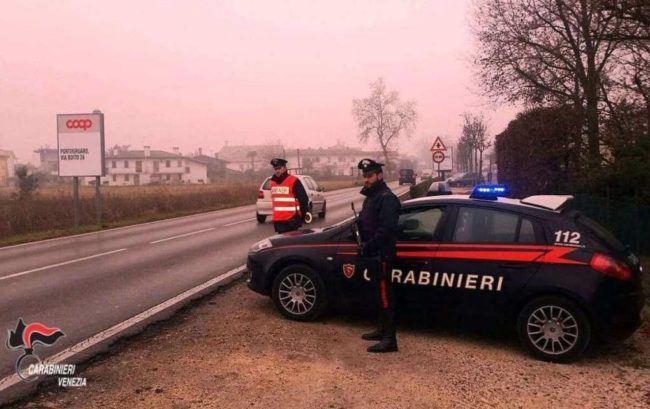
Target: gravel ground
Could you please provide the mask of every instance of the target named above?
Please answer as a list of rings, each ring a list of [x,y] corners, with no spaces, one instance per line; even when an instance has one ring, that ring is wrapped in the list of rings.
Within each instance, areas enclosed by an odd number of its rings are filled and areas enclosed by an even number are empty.
[[[87,377],[88,387],[63,389],[53,386],[44,388],[34,397],[13,407],[18,408],[245,408],[480,408],[485,407],[532,408],[650,408],[650,325],[646,325],[624,344],[591,348],[580,362],[567,365],[540,362],[524,354],[513,337],[454,329],[449,325],[421,328],[409,324],[401,325],[399,335],[400,353],[375,356],[364,351],[368,343],[358,337],[371,327],[368,318],[333,317],[319,323],[298,323],[285,320],[276,312],[270,299],[253,293],[241,281],[177,313],[171,320],[150,327],[141,334],[119,343],[110,353],[87,364],[80,375]]]

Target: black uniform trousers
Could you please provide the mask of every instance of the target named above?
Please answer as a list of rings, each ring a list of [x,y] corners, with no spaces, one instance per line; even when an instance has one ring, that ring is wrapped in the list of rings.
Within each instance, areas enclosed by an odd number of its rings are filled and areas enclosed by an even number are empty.
[[[379,256],[365,258],[365,263],[371,278],[373,286],[375,287],[375,301],[379,307],[379,329],[382,333],[384,338],[388,338],[395,339],[396,335],[395,312],[396,308],[396,304],[394,288],[391,281],[390,264],[389,260]]]
[[[298,214],[292,218],[286,221],[274,222],[274,228],[276,233],[280,234],[286,232],[297,230],[302,226],[302,219]]]

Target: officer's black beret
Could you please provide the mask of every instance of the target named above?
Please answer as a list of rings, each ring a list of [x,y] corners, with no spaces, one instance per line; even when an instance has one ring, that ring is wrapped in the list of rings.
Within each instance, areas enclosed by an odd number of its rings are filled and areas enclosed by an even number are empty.
[[[280,158],[273,158],[270,162],[270,163],[273,167],[286,166],[287,162],[288,164],[287,160]]]
[[[362,160],[358,163],[358,167],[363,173],[365,175],[378,172],[382,172],[382,167],[384,164],[377,162],[373,159],[366,158]]]

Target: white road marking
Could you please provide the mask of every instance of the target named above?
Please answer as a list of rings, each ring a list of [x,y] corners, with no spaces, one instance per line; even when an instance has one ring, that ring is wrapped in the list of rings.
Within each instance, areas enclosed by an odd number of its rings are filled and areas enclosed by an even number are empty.
[[[251,219],[247,219],[231,223],[223,225],[222,227],[227,227],[243,223],[255,220],[257,218],[249,218]]]
[[[201,230],[192,232],[179,235],[166,238],[150,242],[149,244],[155,244],[175,239],[189,236],[209,231],[216,229],[214,228],[209,228]]]
[[[73,239],[84,236],[93,235],[99,235],[126,229],[131,229],[152,224],[167,223],[172,223],[178,220],[221,213],[233,212],[243,210],[248,207],[253,207],[256,205],[247,205],[243,206],[217,210],[208,212],[176,217],[154,221],[136,224],[113,228],[108,228],[104,230],[93,232],[71,235],[36,241],[23,243],[15,245],[0,247],[0,251],[44,243],[54,241],[59,241],[69,239]]]
[[[127,248],[120,249],[108,252],[96,254],[94,255],[72,260],[67,261],[34,269],[12,274],[4,277],[0,277],[0,281],[40,271],[48,269],[62,266],[103,256],[112,254],[120,252],[127,250]]]
[[[72,357],[116,335],[166,309],[193,296],[203,290],[211,286],[226,280],[234,276],[235,278],[246,270],[246,265],[242,265],[188,290],[149,309],[90,337],[48,358],[44,359],[44,364],[63,364]],[[0,380],[0,392],[22,382],[16,373],[1,379]]]

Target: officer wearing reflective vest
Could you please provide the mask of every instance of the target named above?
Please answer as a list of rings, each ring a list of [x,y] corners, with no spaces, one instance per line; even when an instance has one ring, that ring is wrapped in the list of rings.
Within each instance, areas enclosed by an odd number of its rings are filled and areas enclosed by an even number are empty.
[[[364,263],[376,286],[377,298],[379,306],[379,325],[376,331],[362,335],[362,339],[381,341],[367,349],[368,352],[398,352],[396,337],[395,314],[395,298],[393,288],[389,277],[390,271],[389,265],[393,263],[396,256],[396,239],[398,232],[398,222],[401,205],[399,200],[383,180],[383,164],[370,159],[362,159],[357,166],[363,172],[364,186],[361,193],[365,198],[358,220],[358,224],[362,242],[360,253],[362,263]]]
[[[270,183],[274,228],[277,233],[282,233],[299,229],[306,217],[312,218],[308,212],[308,208],[309,200],[306,192],[300,180],[295,176],[288,174],[286,165],[287,161],[280,158],[275,158],[270,161],[275,171]]]

